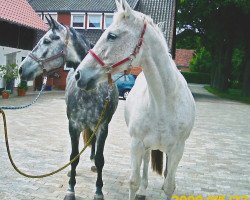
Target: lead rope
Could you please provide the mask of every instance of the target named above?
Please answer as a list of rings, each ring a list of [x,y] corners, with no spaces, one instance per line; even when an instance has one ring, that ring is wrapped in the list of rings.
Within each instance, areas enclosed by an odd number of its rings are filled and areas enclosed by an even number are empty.
[[[51,176],[63,170],[76,161],[86,149],[89,146],[98,130],[100,125],[101,124],[103,120],[110,102],[110,95],[113,88],[114,87],[109,86],[108,91],[108,95],[105,101],[103,110],[102,111],[100,115],[97,123],[92,134],[87,142],[83,148],[78,155],[77,155],[66,164],[61,167],[60,168],[49,173],[44,174],[40,175],[31,175],[24,172],[19,169],[16,165],[12,158],[8,139],[7,122],[5,114],[6,113],[2,110],[5,109],[10,109],[12,110],[17,109],[21,109],[26,108],[30,106],[36,102],[44,88],[46,84],[46,83],[47,78],[44,82],[43,86],[37,97],[34,101],[27,105],[21,106],[8,106],[10,107],[4,106],[0,107],[0,113],[2,114],[4,129],[5,141],[8,157],[13,167],[19,174],[24,176],[28,178],[42,178],[46,177]]]
[[[46,86],[47,80],[47,76],[44,76],[43,81],[42,87],[37,96],[32,102],[26,105],[14,106],[0,106],[0,110],[17,110],[26,108],[31,106],[32,105],[38,100]]]
[[[71,160],[69,162],[58,169],[52,172],[40,175],[31,175],[24,172],[19,169],[14,162],[11,155],[8,138],[7,126],[6,117],[4,112],[1,108],[0,110],[1,115],[2,114],[4,125],[4,130],[5,140],[8,156],[11,163],[14,169],[20,174],[28,178],[42,178],[46,177],[51,176],[63,170],[74,162],[75,162],[86,149],[90,144],[92,140],[97,132],[107,110],[109,104],[109,100],[108,97],[105,101],[104,107],[100,116],[99,117],[98,122],[91,136],[84,147],[83,148],[78,155],[77,155]]]

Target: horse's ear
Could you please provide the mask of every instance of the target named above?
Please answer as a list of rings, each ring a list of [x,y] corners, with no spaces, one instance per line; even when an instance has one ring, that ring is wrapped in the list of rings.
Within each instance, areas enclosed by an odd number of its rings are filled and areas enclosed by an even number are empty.
[[[50,14],[49,13],[49,17],[51,22],[51,26],[50,26],[52,30],[54,30],[59,29],[60,25],[57,21],[52,18]]]
[[[119,0],[115,0],[116,5],[117,9],[117,11],[121,10],[121,6],[120,2],[117,1]]]
[[[126,0],[121,0],[121,6],[125,14],[125,17],[130,17],[128,16],[132,15],[132,9],[129,4],[128,4]]]
[[[45,17],[50,27],[52,26],[51,22],[45,14]]]

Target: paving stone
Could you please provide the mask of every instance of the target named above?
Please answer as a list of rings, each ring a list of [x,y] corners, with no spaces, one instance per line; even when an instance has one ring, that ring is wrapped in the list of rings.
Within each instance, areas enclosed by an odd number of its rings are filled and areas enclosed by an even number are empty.
[[[176,174],[176,182],[177,186],[174,195],[181,196],[195,196],[202,195],[204,200],[210,195],[227,195],[225,200],[229,200],[230,195],[249,195],[250,187],[250,141],[250,106],[232,101],[223,100],[208,93],[204,90],[202,85],[189,85],[196,99],[197,113],[194,129],[186,143],[184,154]],[[24,171],[34,174],[41,174],[56,169],[68,161],[71,149],[66,114],[66,106],[64,100],[64,92],[46,92],[36,104],[27,109],[19,111],[6,111],[11,151],[15,162]],[[125,101],[120,100],[118,108],[110,124],[110,129],[105,148],[105,165],[103,171],[104,186],[103,190],[106,200],[121,200],[128,199],[128,179],[130,175],[130,139],[124,118],[124,109]],[[7,157],[2,128],[3,124],[0,120],[0,200],[54,200],[63,199],[68,186],[68,180],[67,173],[69,168],[51,177],[40,179],[30,179],[22,177],[13,170]],[[77,170],[76,200],[92,200],[95,192],[96,173],[91,172],[90,168],[94,164],[89,160],[90,150],[88,148],[81,158]],[[149,184],[147,192],[147,200],[163,200],[167,198],[161,188],[164,179],[149,170]],[[24,98],[11,97],[8,101],[0,99],[0,105],[17,105],[29,102],[34,98],[36,94],[29,94]],[[80,141],[80,148],[84,143]]]

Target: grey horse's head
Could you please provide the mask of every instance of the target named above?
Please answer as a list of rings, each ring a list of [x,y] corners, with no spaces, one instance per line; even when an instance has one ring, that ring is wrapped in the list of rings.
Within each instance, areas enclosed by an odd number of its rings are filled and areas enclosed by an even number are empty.
[[[70,29],[62,25],[56,21],[52,18],[51,16],[49,20],[46,16],[47,21],[50,26],[50,28],[44,36],[40,40],[35,47],[28,56],[24,59],[19,68],[19,73],[22,80],[33,80],[37,76],[42,74],[45,69],[48,72],[54,69],[58,68],[62,66],[67,62],[72,63],[80,63],[83,58],[82,55],[86,54],[90,46],[88,42],[80,36],[76,31],[71,28]]]

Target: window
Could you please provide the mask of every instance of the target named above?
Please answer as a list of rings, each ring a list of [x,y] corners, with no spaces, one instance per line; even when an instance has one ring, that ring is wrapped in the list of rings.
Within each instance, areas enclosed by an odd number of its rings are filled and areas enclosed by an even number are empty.
[[[85,14],[81,13],[77,14],[76,12],[76,14],[72,14],[71,17],[71,25],[73,28],[80,29],[84,29],[85,27],[85,22],[84,24],[85,20]]]
[[[101,29],[102,23],[102,14],[88,14],[88,29]]]
[[[105,14],[104,17],[105,15],[104,20],[104,29],[108,28],[111,24],[113,21],[113,14]]]

